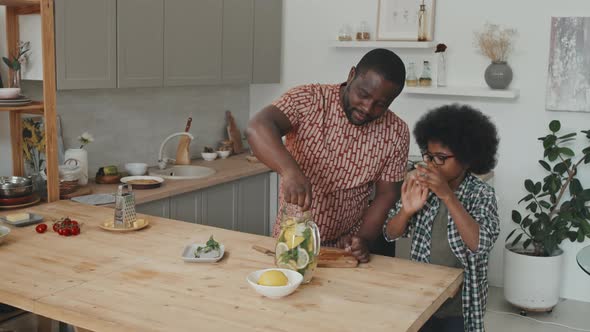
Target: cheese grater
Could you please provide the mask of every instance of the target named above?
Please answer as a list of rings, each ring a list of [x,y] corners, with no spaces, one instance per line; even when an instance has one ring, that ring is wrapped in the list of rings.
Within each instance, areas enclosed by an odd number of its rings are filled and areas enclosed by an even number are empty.
[[[115,199],[115,204],[114,227],[117,228],[131,228],[136,221],[135,200],[134,194],[132,190],[132,186],[128,184],[122,184],[124,185],[119,185]],[[125,193],[123,189],[127,189]]]

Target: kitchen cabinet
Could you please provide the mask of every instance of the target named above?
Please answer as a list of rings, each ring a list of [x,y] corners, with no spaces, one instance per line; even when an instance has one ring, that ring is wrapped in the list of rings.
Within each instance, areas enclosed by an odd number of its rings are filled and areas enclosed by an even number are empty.
[[[161,87],[163,83],[163,76],[164,58],[163,54],[164,32],[164,0],[117,0],[117,76],[119,88],[136,87]]]
[[[254,15],[254,33],[253,58],[252,71],[253,69],[252,83],[279,83],[281,75],[281,59],[282,37],[282,0],[255,0]]]
[[[222,48],[222,79],[223,83],[249,83],[252,79],[253,41],[254,15],[254,0],[223,0],[223,25]]]
[[[55,19],[56,41],[57,87],[59,89],[115,88],[117,84],[116,77],[116,59],[117,55],[116,44],[116,26],[117,4],[116,0],[55,0]]]
[[[171,218],[170,213],[170,198],[165,198],[167,199],[163,199],[137,205],[136,208],[136,212],[153,216],[167,218]]]
[[[166,0],[164,4],[164,86],[173,86],[207,84],[214,84],[221,82],[222,36],[223,1],[215,0]]]
[[[174,196],[168,198],[137,205],[136,212],[188,222],[208,225],[238,231],[262,235],[269,235],[270,222],[269,213],[270,197],[270,173],[264,173],[211,187]]]
[[[239,182],[238,191],[237,211],[238,209],[237,229],[242,232],[267,235],[268,233],[270,220],[269,216],[270,212],[269,202],[270,178],[269,174],[263,174],[246,178]]]

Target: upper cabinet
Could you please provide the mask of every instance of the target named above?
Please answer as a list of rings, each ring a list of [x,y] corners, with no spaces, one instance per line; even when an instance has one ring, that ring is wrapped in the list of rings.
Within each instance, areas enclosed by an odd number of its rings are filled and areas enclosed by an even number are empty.
[[[117,56],[116,41],[116,24],[117,0],[56,0],[55,5],[56,52],[57,72],[57,89],[115,88],[117,85],[116,60]]]
[[[254,0],[223,0],[223,20],[222,53],[222,81],[225,83],[250,83],[252,79],[253,43],[254,38],[253,34],[254,24]]]
[[[221,56],[223,1],[217,0],[165,0],[164,13],[164,86],[208,84],[215,84],[221,82]]]
[[[164,61],[163,49],[164,37],[164,0],[117,0],[117,55],[118,87],[161,87],[163,83]]]
[[[253,73],[252,83],[279,83],[281,75],[282,23],[282,0],[255,0],[254,25]]]
[[[150,87],[236,83],[280,83],[282,7],[282,0],[56,0],[56,41],[58,89],[72,89]]]

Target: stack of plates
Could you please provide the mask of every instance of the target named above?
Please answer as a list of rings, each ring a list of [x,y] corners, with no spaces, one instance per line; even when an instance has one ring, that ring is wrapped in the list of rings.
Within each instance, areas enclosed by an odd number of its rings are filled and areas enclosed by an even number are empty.
[[[24,106],[29,104],[32,103],[32,100],[25,96],[21,95],[20,94],[17,98],[11,99],[0,99],[0,107],[17,106]]]

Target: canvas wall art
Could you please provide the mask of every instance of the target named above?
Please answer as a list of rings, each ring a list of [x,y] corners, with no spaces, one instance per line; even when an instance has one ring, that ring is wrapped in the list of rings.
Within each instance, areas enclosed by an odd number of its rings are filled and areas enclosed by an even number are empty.
[[[590,17],[552,17],[548,76],[546,94],[546,110],[555,111],[590,112]]]

